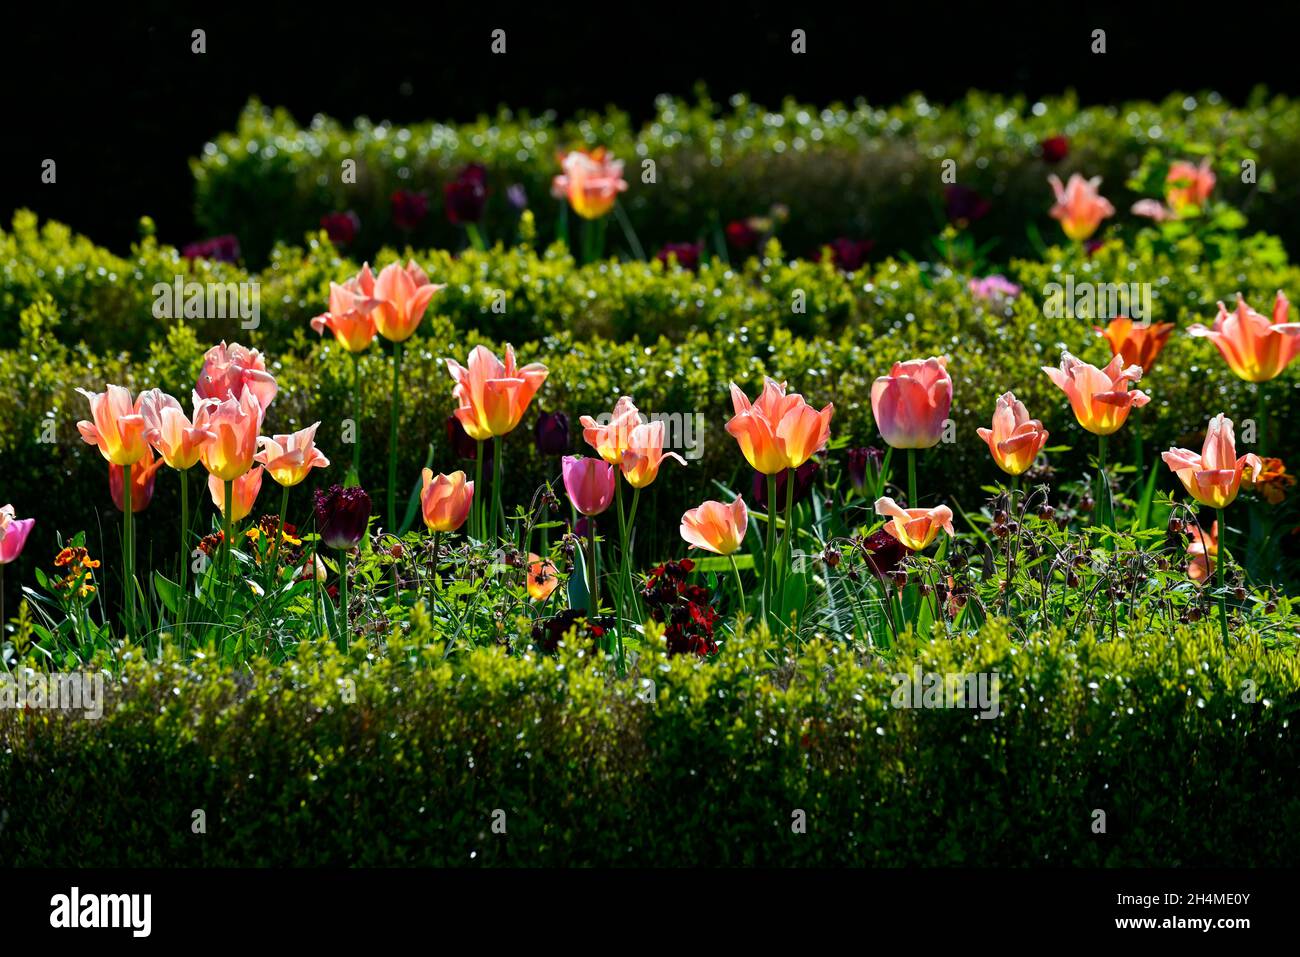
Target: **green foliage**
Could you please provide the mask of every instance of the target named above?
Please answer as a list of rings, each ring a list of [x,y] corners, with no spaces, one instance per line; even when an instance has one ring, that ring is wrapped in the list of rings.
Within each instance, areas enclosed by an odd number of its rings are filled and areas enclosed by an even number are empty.
[[[940,160],[955,160],[959,182],[993,200],[992,211],[974,227],[981,238],[998,240],[998,259],[1027,251],[1029,223],[1054,236],[1047,173],[1098,175],[1116,208],[1125,212],[1139,195],[1125,186],[1141,159],[1154,151],[1167,159],[1213,155],[1223,192],[1238,205],[1276,188],[1278,201],[1250,211],[1256,226],[1299,239],[1287,210],[1300,194],[1300,102],[1259,92],[1241,106],[1226,105],[1216,93],[1172,94],[1163,101],[1083,107],[1072,94],[1038,101],[975,92],[945,107],[917,95],[886,108],[859,101],[820,108],[790,100],[769,111],[737,95],[724,107],[701,93],[694,103],[660,96],[654,116],[638,130],[626,114],[613,109],[568,120],[502,113],[463,124],[423,123],[405,127],[361,118],[350,128],[319,114],[303,127],[284,109],[269,109],[254,99],[246,106],[235,131],[215,137],[193,161],[199,222],[209,234],[236,233],[250,262],[262,263],[277,240],[296,241],[330,211],[353,210],[362,222],[357,248],[367,253],[386,243],[410,241],[446,246],[464,245],[463,235],[445,219],[442,187],[470,162],[486,165],[491,189],[485,228],[490,239],[513,240],[519,216],[505,198],[509,185],[524,186],[541,235],[554,236],[558,206],[548,194],[560,151],[603,145],[626,162],[629,189],[622,200],[645,246],[652,251],[664,242],[700,240],[716,247],[721,223],[764,213],[774,202],[788,206],[791,214],[781,239],[802,255],[840,235],[874,238],[880,252],[919,251],[944,222]],[[402,234],[392,223],[390,197],[396,189],[422,190],[431,198],[429,217],[413,234]],[[1041,159],[1041,141],[1058,134],[1069,137],[1070,155],[1054,167]],[[356,183],[343,184],[342,162],[356,161]],[[642,181],[645,160],[656,163],[654,182]],[[1256,163],[1254,182],[1242,182],[1245,161]]]
[[[26,866],[554,865],[1286,865],[1300,850],[1293,822],[1300,808],[1289,770],[1300,760],[1293,723],[1300,694],[1300,662],[1246,639],[1226,655],[1213,629],[1163,631],[1115,641],[1036,634],[1014,642],[994,623],[964,639],[908,640],[887,657],[816,642],[793,661],[753,636],[735,640],[715,662],[645,653],[629,679],[613,678],[609,660],[565,649],[557,658],[512,657],[486,648],[446,658],[436,634],[420,622],[378,656],[361,647],[346,659],[324,643],[279,666],[256,660],[237,674],[206,658],[189,664],[131,656],[121,676],[111,677],[102,721],[45,711],[0,710],[0,773],[10,817],[0,835],[2,859]],[[999,673],[999,717],[981,720],[969,710],[898,709],[892,705],[898,672]],[[195,809],[205,811],[207,834],[192,832]],[[791,830],[796,810],[806,813],[806,834]],[[1095,809],[1106,812],[1105,833],[1093,833]],[[504,811],[504,835],[491,829],[496,810]]]

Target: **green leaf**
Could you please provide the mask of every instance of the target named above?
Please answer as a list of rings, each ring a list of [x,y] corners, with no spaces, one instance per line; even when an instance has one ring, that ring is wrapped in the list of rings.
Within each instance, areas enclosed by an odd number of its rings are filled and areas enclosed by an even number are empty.
[[[154,587],[156,593],[166,609],[174,615],[178,615],[180,589],[178,584],[171,581],[160,572],[154,571]]]

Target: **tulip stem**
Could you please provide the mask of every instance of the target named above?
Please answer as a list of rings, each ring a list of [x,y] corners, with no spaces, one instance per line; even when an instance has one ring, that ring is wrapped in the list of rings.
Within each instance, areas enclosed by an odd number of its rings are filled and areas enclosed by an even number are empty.
[[[472,248],[480,252],[486,252],[488,248],[487,244],[477,224],[471,222],[464,225]]]
[[[1113,518],[1110,505],[1110,488],[1106,472],[1107,460],[1107,435],[1098,435],[1098,491],[1096,508],[1102,525],[1108,529],[1112,527]]]
[[[741,617],[743,620],[747,616],[747,612],[743,584],[734,553],[729,556],[729,558],[735,581],[738,592]]]
[[[589,562],[591,582],[590,593],[591,602],[590,611],[593,619],[598,615],[600,602],[599,589],[599,570],[597,553],[596,516],[587,516],[588,524],[589,548]]]
[[[391,408],[389,461],[387,497],[388,507],[388,529],[395,532],[397,528],[396,507],[397,440],[400,406],[400,372],[404,343],[399,341],[394,343],[393,360],[392,398]]]
[[[278,569],[277,565],[279,548],[281,541],[284,537],[284,526],[289,494],[289,486],[282,486],[282,493],[278,521],[275,531],[275,538],[269,556],[270,580],[271,586],[275,587],[278,583]]]
[[[773,583],[776,523],[776,476],[770,473],[767,477],[767,540],[764,561],[762,603],[765,622],[770,612],[772,600],[774,594]]]
[[[220,623],[224,625],[226,615],[233,586],[231,581],[232,545],[232,525],[231,516],[233,508],[233,480],[224,480],[223,537],[222,576],[224,580],[225,594],[221,607]]]
[[[471,504],[472,515],[471,528],[472,534],[481,541],[485,538],[483,516],[483,492],[482,488],[484,441],[478,439],[476,447],[475,482],[474,494]]]
[[[339,568],[340,574],[340,649],[345,655],[348,651],[349,641],[349,617],[348,578],[349,550],[345,549],[340,552]]]
[[[783,565],[783,572],[792,569],[793,543],[793,498],[796,481],[796,469],[787,469],[786,475],[787,481],[784,514],[783,547],[784,554]],[[785,610],[782,601],[782,614]]]
[[[624,509],[622,488],[623,484],[621,477],[615,475],[615,500],[620,532],[620,545],[618,575],[615,593],[620,632],[623,627],[625,608],[625,589],[626,585],[625,570],[628,542],[627,517]]]
[[[181,520],[180,589],[177,618],[177,629],[183,654],[185,637],[185,622],[187,617],[188,595],[188,583],[187,579],[190,559],[188,545],[189,521],[188,494],[188,470],[182,470],[178,472],[180,478],[181,490]]]
[[[497,534],[504,537],[507,530],[501,495],[502,461],[502,447],[501,436],[495,435],[493,439],[494,460],[493,467],[493,492],[492,523]]]
[[[1226,603],[1225,568],[1228,557],[1226,544],[1227,536],[1227,528],[1224,516],[1224,510],[1220,507],[1216,512],[1218,528],[1217,562],[1218,600],[1222,636],[1226,649],[1229,639]]]
[[[361,386],[361,357],[359,352],[353,352],[353,376],[354,406],[353,415],[354,419],[353,428],[353,461],[351,473],[352,480],[359,485],[360,481],[359,473],[361,456],[360,439],[360,424],[362,416],[363,398]]]
[[[133,558],[133,508],[132,465],[128,464],[123,467],[123,481],[124,531],[123,538],[124,560],[124,613],[127,638],[135,631],[133,583],[134,579]]]
[[[627,591],[633,612],[638,622],[643,624],[644,620],[641,613],[641,606],[637,596],[632,574],[632,555],[627,549],[631,546],[629,541],[625,546],[625,568]],[[627,519],[627,535],[630,540],[632,534],[639,501],[640,489],[634,488],[632,499]],[[620,656],[622,651],[620,637]]]
[[[1256,385],[1256,432],[1258,455],[1262,457],[1267,455],[1267,425],[1266,416],[1265,383],[1260,381]]]
[[[908,487],[908,497],[907,508],[919,508],[916,477],[916,450],[912,448],[907,449]]]

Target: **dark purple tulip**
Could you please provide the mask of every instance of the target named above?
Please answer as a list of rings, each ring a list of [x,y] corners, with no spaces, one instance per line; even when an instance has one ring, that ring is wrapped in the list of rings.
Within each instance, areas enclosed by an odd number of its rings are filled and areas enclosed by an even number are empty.
[[[864,487],[866,480],[868,466],[877,471],[882,467],[884,456],[883,451],[875,447],[861,447],[848,450],[848,473],[854,489],[860,492]]]
[[[906,554],[906,548],[895,538],[882,528],[862,541],[868,567],[878,578],[883,580],[898,568]]]
[[[419,226],[427,216],[429,207],[429,199],[424,193],[406,190],[396,190],[391,197],[392,219],[395,226],[403,230],[412,230]]]
[[[183,257],[189,259],[203,259],[236,263],[240,255],[240,245],[237,237],[231,233],[191,243],[183,247],[182,252]]]
[[[958,225],[968,225],[984,217],[991,209],[991,203],[973,189],[957,184],[946,186],[944,197],[946,214],[949,222]]]
[[[795,483],[792,503],[798,504],[809,496],[815,476],[820,469],[820,465],[814,460],[809,460],[795,470]],[[767,476],[755,470],[752,485],[752,497],[761,508],[767,509]],[[778,510],[783,509],[785,504],[788,469],[776,474],[776,506]]]
[[[681,268],[694,271],[698,268],[700,256],[703,248],[702,243],[668,243],[663,246],[656,255],[656,259],[665,265],[669,265],[670,257],[675,257],[678,264]]]
[[[1065,159],[1069,151],[1069,139],[1063,135],[1055,135],[1044,139],[1041,143],[1041,154],[1044,161],[1050,164],[1055,164]]]
[[[447,217],[453,225],[477,224],[482,220],[486,201],[489,193],[486,181],[486,168],[480,164],[475,163],[468,166],[460,172],[456,178],[445,185],[444,194]]]
[[[453,414],[447,417],[446,431],[449,445],[457,457],[471,462],[476,460],[479,444],[466,433],[460,422]],[[493,452],[493,442],[483,442],[483,446],[485,450],[484,457],[485,467],[491,464]]]
[[[568,452],[570,444],[570,424],[568,416],[562,412],[543,412],[538,418],[535,428],[535,439],[538,452],[543,455],[562,455]]]
[[[743,253],[751,251],[757,244],[761,238],[760,232],[754,228],[749,220],[737,220],[728,224],[725,228],[725,233],[728,244],[738,251]]]
[[[510,204],[517,210],[522,212],[528,205],[528,200],[527,193],[523,185],[517,183],[509,186],[507,190],[507,197]]]
[[[849,272],[854,272],[863,266],[875,244],[873,240],[857,240],[847,237],[837,237],[826,244],[830,249],[833,260],[839,269]]]
[[[354,240],[360,228],[360,222],[358,216],[352,211],[328,213],[321,217],[320,224],[327,233],[332,243],[339,246],[346,246]]]
[[[327,547],[338,550],[350,550],[357,547],[366,535],[372,506],[370,496],[359,486],[343,487],[336,484],[324,492],[316,490],[314,501],[314,509],[318,532]]]

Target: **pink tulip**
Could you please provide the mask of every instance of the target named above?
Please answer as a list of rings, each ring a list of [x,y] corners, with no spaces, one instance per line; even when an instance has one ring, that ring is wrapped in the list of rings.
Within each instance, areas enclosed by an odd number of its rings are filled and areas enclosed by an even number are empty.
[[[1246,381],[1253,382],[1269,381],[1283,372],[1300,351],[1300,323],[1289,322],[1289,301],[1282,291],[1277,291],[1271,319],[1254,311],[1239,293],[1236,311],[1229,313],[1222,302],[1218,302],[1218,314],[1211,328],[1198,323],[1188,328],[1189,335],[1208,338],[1214,343],[1234,374]]]
[[[691,545],[721,555],[730,555],[741,547],[748,529],[748,511],[741,497],[737,496],[731,504],[712,500],[707,501],[683,514],[679,529],[682,539]]]
[[[328,311],[311,319],[310,324],[313,330],[322,335],[327,329],[333,333],[337,341],[350,352],[357,353],[369,347],[377,332],[373,312],[380,302],[375,297],[375,281],[367,262],[358,275],[340,285],[332,282],[330,286]]]
[[[628,438],[628,446],[623,455],[621,466],[624,477],[635,488],[644,488],[653,482],[663,461],[667,458],[674,459],[684,466],[688,463],[675,452],[664,452],[665,426],[662,419],[639,425],[632,430]]]
[[[1123,426],[1132,408],[1145,406],[1151,399],[1139,390],[1129,390],[1129,380],[1139,380],[1143,373],[1141,367],[1134,365],[1125,367],[1123,355],[1116,355],[1104,369],[1099,369],[1078,359],[1067,352],[1063,354],[1060,368],[1042,367],[1053,383],[1065,392],[1080,425],[1088,431],[1098,435],[1110,435]]]
[[[1078,241],[1089,238],[1098,228],[1102,220],[1113,215],[1115,211],[1111,203],[1101,196],[1097,188],[1102,180],[1099,176],[1088,180],[1076,173],[1071,175],[1067,185],[1063,185],[1057,175],[1051,174],[1048,178],[1055,195],[1056,201],[1049,214],[1060,221],[1063,230],[1070,239]]]
[[[0,565],[9,564],[18,558],[24,547],[31,530],[35,522],[35,518],[16,519],[13,504],[8,504],[0,508]]]
[[[586,415],[580,417],[580,423],[583,427],[583,438],[605,461],[615,465],[621,465],[632,431],[642,423],[642,418],[631,397],[621,396],[616,403],[607,425],[601,425],[596,418]]]
[[[562,461],[563,480],[569,498],[574,507],[583,515],[592,516],[600,514],[608,508],[613,498],[617,480],[617,474],[613,465],[598,458],[575,456],[565,456]]]
[[[253,464],[262,417],[262,409],[255,394],[245,385],[238,399],[230,398],[220,401],[211,398],[198,403],[195,427],[213,433],[214,437],[203,444],[200,450],[200,458],[209,472],[223,480],[233,480],[247,472]]]
[[[237,399],[244,387],[248,388],[256,397],[263,416],[276,396],[278,387],[273,376],[268,372],[262,355],[255,349],[248,349],[236,343],[228,345],[224,341],[208,350],[194,391],[200,398],[218,400]]]
[[[871,392],[872,409],[879,430],[886,443],[898,449],[922,449],[934,447],[942,438],[945,423],[950,413],[952,398],[952,381],[946,370],[947,357],[939,357],[895,363],[888,375],[879,377],[874,381]]]
[[[1187,449],[1172,448],[1162,454],[1162,459],[1178,477],[1190,495],[1199,503],[1217,509],[1222,509],[1235,500],[1239,492],[1244,468],[1250,466],[1253,476],[1259,474],[1263,467],[1260,458],[1252,452],[1237,458],[1233,422],[1221,413],[1212,419],[1208,425],[1202,451],[1199,455]]]
[[[229,520],[233,523],[240,522],[251,512],[260,491],[264,467],[258,466],[233,480],[231,492],[232,498],[232,513]],[[209,476],[208,485],[212,501],[220,513],[224,516],[225,508],[225,492],[224,483],[214,474]]]
[[[992,428],[979,428],[976,433],[986,442],[997,465],[1007,474],[1018,476],[1028,469],[1044,446],[1049,436],[1039,420],[1031,419],[1025,406],[1010,391],[998,398],[992,421]]]
[[[314,445],[314,436],[321,423],[317,423],[291,434],[283,434],[272,437],[260,436],[258,440],[260,450],[254,455],[254,461],[265,465],[268,473],[281,486],[288,487],[298,484],[307,477],[311,469],[328,467],[331,461]]]
[[[562,173],[554,177],[551,190],[552,196],[561,199],[567,199],[574,211],[581,217],[588,220],[597,219],[608,213],[620,194],[629,186],[622,176],[624,164],[608,155],[602,146],[590,152],[579,150],[572,151],[561,158]]]
[[[918,508],[903,509],[891,497],[881,497],[875,503],[875,510],[877,514],[890,519],[884,526],[885,531],[911,551],[920,551],[929,546],[941,530],[946,532],[952,537],[955,533],[952,523],[953,512],[946,506],[938,506],[932,509]]]
[[[108,385],[105,392],[96,394],[80,388],[76,390],[90,401],[92,421],[78,421],[77,426],[84,441],[99,448],[103,457],[112,464],[124,466],[135,463],[149,451],[146,436],[147,427],[142,411],[141,396],[132,402],[129,391],[122,386]]]
[[[156,474],[165,462],[163,458],[155,458],[151,448],[146,456],[133,465],[131,477],[131,493],[132,513],[142,512],[151,501],[154,493]],[[125,501],[124,490],[125,470],[123,466],[110,464],[109,469],[110,496],[118,510],[125,512]]]
[[[445,285],[431,284],[423,270],[411,260],[405,268],[394,262],[382,269],[374,285],[374,296],[379,302],[372,314],[375,326],[379,333],[392,342],[403,342],[415,332],[434,294],[444,289]]]
[[[215,433],[202,428],[195,427],[186,416],[178,400],[158,389],[143,392],[140,397],[141,412],[146,424],[146,439],[161,455],[168,466],[183,472],[198,463],[203,445],[215,437]]]

